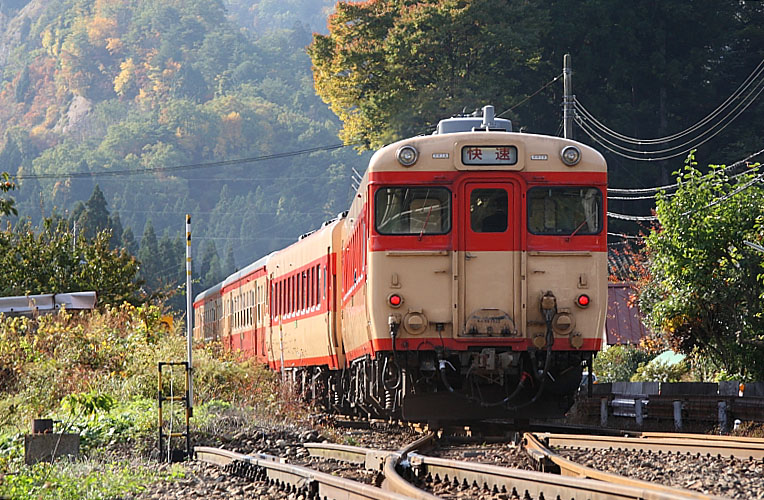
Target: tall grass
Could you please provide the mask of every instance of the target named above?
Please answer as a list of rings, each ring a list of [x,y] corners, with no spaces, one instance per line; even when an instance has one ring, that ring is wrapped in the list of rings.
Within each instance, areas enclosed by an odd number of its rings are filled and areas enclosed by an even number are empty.
[[[158,361],[185,361],[186,341],[178,323],[174,331],[164,331],[160,326],[161,309],[156,306],[136,306],[126,305],[93,312],[66,312],[34,318],[0,316],[0,483],[0,497],[23,498],[32,491],[39,498],[77,497],[83,490],[73,490],[71,482],[88,485],[87,498],[106,498],[156,476],[149,471],[120,472],[128,469],[109,452],[129,449],[131,456],[147,457],[155,446],[157,430],[157,395]],[[277,377],[256,362],[223,350],[220,344],[194,345],[194,389],[195,409],[191,432],[209,433],[221,427],[215,422],[240,425],[253,419],[272,421],[293,420],[300,409],[291,401],[282,405]],[[59,419],[58,431],[80,433],[85,458],[79,466],[64,462],[52,466],[45,464],[29,467],[23,465],[22,434],[28,432],[31,419],[40,417]],[[164,373],[165,394],[171,386],[176,395],[185,390],[185,377],[182,369]],[[180,426],[183,419],[182,405],[175,403],[164,409],[165,419]],[[93,473],[109,479],[104,482],[92,481]]]

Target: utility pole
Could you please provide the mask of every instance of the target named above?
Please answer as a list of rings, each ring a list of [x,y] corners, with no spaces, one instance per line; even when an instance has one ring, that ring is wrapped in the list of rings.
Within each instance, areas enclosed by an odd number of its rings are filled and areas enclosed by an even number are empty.
[[[191,239],[191,217],[189,213],[186,216],[186,239],[187,243],[186,250],[186,301],[187,313],[186,317],[187,335],[187,366],[188,388],[188,402],[187,409],[189,417],[193,415],[193,366],[192,362],[193,326],[192,278]]]
[[[563,110],[564,114],[563,119],[563,137],[569,139],[573,139],[573,99],[574,97],[572,93],[572,74],[570,54],[565,54],[564,57],[563,75],[564,87],[564,106]]]

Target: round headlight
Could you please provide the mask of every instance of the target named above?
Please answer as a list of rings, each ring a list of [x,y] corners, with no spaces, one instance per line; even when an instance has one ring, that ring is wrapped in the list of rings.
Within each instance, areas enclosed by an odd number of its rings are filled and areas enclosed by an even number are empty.
[[[581,153],[579,149],[575,146],[567,146],[562,149],[561,154],[561,158],[564,163],[569,166],[573,166],[580,162],[581,157]]]
[[[413,146],[408,145],[398,148],[396,155],[398,160],[400,164],[406,167],[412,166],[417,161],[418,157],[418,151]]]

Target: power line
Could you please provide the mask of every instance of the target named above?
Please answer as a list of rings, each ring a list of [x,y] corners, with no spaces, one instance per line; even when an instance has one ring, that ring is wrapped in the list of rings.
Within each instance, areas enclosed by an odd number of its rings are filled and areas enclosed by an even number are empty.
[[[138,169],[92,172],[74,172],[58,174],[34,174],[17,176],[16,178],[20,180],[25,179],[50,179],[69,178],[92,177],[103,177],[125,175],[140,175],[161,172],[188,170],[236,165],[297,156],[318,152],[329,151],[340,149],[354,145],[355,144],[335,144],[333,145],[323,146],[288,152],[237,159],[213,162],[189,164],[166,167],[159,167]]]
[[[648,194],[678,188],[680,184],[675,182],[674,184],[648,188],[637,188],[633,189],[619,188],[608,188],[608,193],[619,194]],[[763,149],[751,154],[745,158],[738,161],[724,168],[722,171],[730,170],[744,165],[748,165],[752,159],[763,154],[764,154],[764,149]],[[754,166],[753,168],[757,169],[761,166]],[[714,174],[710,173],[707,176]]]
[[[720,126],[719,129],[714,132],[709,136],[686,149],[673,154],[652,158],[645,158],[633,156],[614,149],[619,148],[626,151],[634,152],[634,150],[622,147],[610,141],[583,120],[577,112],[574,119],[590,137],[606,149],[613,153],[628,159],[640,161],[661,161],[671,159],[686,154],[704,144],[715,137],[725,129],[732,123],[753,103],[764,90],[764,85],[761,85],[752,99],[747,102],[743,108],[735,116],[725,123],[720,122],[698,136],[696,140],[711,132],[715,127]],[[673,148],[661,152],[671,151],[677,148],[691,144],[692,140]],[[746,101],[741,101],[732,112],[735,112]],[[636,152],[640,154],[653,154],[658,152]]]
[[[623,214],[608,211],[607,214],[608,217],[622,220],[633,221],[655,221],[659,218],[655,216],[639,216]]]
[[[531,99],[547,88],[564,76],[562,72],[553,79],[545,84],[534,92],[518,103],[495,116],[499,118],[505,114],[515,109]]]
[[[677,139],[693,132],[709,122],[719,114],[750,87],[752,83],[764,73],[764,58],[754,70],[734,92],[721,104],[713,111],[694,125],[685,130],[672,135],[660,138],[648,139],[640,139],[627,136],[619,133],[607,127],[599,121],[581,105],[580,101],[574,98],[577,105],[583,113],[587,114],[602,130],[623,142],[639,145],[657,144],[671,142]],[[755,85],[757,86],[762,82],[759,82]],[[749,96],[754,92],[752,91]]]

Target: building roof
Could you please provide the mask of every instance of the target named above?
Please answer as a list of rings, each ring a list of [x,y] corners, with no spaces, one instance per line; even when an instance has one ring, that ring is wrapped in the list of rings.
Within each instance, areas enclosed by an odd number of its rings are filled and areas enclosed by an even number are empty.
[[[609,283],[608,288],[608,307],[606,321],[606,340],[608,345],[623,344],[637,344],[646,336],[651,332],[642,324],[641,316],[635,296],[636,292],[630,283]]]

